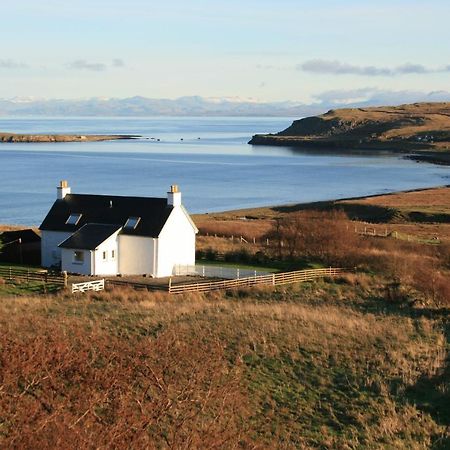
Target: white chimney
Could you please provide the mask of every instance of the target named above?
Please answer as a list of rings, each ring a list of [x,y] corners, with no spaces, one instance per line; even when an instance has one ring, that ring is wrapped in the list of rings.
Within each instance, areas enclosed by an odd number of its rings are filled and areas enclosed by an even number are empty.
[[[175,207],[178,206],[181,206],[181,192],[179,192],[179,190],[178,185],[171,185],[170,190],[167,194],[167,204]]]
[[[65,180],[61,180],[59,185],[57,188],[57,199],[64,199],[66,195],[71,193],[71,189],[68,185],[68,182]]]

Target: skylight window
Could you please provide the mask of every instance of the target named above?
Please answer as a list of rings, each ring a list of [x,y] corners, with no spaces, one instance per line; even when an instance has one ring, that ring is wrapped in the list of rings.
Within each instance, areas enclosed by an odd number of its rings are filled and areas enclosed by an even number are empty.
[[[125,229],[135,229],[139,222],[141,218],[139,217],[129,217],[124,226]]]
[[[77,225],[82,215],[81,213],[71,213],[69,217],[66,222],[66,224],[71,225]]]

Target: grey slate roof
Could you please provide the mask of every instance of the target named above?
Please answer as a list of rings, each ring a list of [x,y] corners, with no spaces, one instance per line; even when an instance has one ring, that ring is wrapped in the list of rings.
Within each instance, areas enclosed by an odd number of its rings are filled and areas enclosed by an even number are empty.
[[[94,224],[104,224],[124,226],[129,217],[141,217],[136,229],[122,229],[122,234],[150,237],[158,237],[174,206],[167,205],[167,198],[132,197],[101,195],[75,194],[67,194],[64,199],[56,200],[39,228],[42,230],[74,232],[89,223]],[[66,222],[70,214],[82,213],[79,222],[75,225],[68,225]]]
[[[121,228],[121,225],[115,225],[90,223],[83,226],[58,246],[62,248],[94,250],[103,242]]]

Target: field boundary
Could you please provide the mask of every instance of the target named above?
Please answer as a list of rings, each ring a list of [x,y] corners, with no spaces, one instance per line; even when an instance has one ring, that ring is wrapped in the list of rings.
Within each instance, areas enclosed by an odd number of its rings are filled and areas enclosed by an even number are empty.
[[[179,294],[187,292],[206,292],[214,290],[235,288],[240,287],[248,287],[258,285],[276,285],[289,284],[293,283],[311,281],[318,278],[329,277],[335,277],[347,271],[342,268],[335,268],[331,267],[329,268],[304,270],[287,272],[275,273],[267,275],[254,276],[231,280],[226,280],[206,282],[189,283],[180,285],[172,285],[169,280],[168,292],[172,294]]]
[[[67,287],[67,273],[63,272],[59,273],[51,272],[45,269],[29,269],[25,268],[0,266],[0,277],[7,283],[42,283],[45,289],[49,286],[56,287],[61,289]]]

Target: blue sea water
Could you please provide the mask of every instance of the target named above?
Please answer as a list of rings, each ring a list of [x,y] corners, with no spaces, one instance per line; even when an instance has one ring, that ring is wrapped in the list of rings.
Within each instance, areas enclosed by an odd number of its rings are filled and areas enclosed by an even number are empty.
[[[35,225],[40,223],[54,200],[57,182],[62,179],[68,179],[72,192],[163,197],[170,184],[178,184],[182,190],[184,203],[191,212],[198,213],[267,205],[274,205],[350,197],[449,184],[450,168],[411,161],[389,153],[375,155],[364,152],[341,155],[325,152],[303,152],[291,148],[251,146],[246,143],[254,133],[276,132],[289,126],[294,118],[186,118],[164,117],[141,118],[0,118],[0,130],[21,133],[138,134],[144,138],[128,141],[115,141],[91,143],[0,143],[0,223]]]

